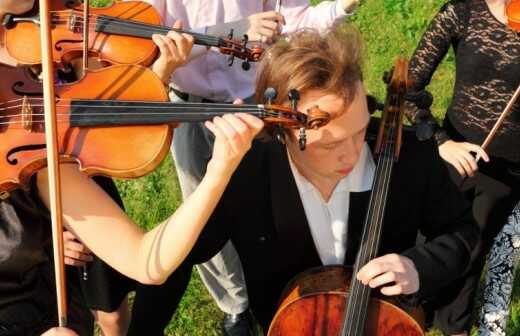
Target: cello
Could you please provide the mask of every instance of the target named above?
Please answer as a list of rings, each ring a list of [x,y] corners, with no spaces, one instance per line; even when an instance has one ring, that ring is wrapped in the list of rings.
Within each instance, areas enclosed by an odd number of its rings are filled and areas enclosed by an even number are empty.
[[[308,336],[312,335],[371,336],[415,336],[424,335],[423,329],[417,320],[410,316],[401,308],[385,299],[371,297],[371,289],[360,282],[355,276],[362,267],[377,256],[381,235],[387,195],[394,163],[398,160],[400,151],[405,94],[410,84],[407,75],[408,61],[397,59],[392,77],[389,81],[386,100],[374,152],[377,163],[361,244],[353,270],[343,266],[328,266],[311,269],[299,275],[288,284],[282,294],[279,307],[269,329],[268,336],[286,336],[291,335]]]

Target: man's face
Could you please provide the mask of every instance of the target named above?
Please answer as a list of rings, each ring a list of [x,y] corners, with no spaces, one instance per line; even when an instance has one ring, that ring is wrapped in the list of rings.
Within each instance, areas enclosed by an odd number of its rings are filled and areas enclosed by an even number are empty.
[[[322,110],[339,116],[333,119],[325,126],[317,130],[307,130],[307,144],[305,151],[300,151],[297,141],[288,141],[287,145],[292,159],[302,174],[307,177],[311,175],[316,177],[334,181],[338,181],[349,174],[358,160],[364,144],[366,131],[370,118],[366,101],[366,94],[361,81],[357,86],[356,94],[349,106],[345,106],[341,97],[318,90],[310,91],[303,95],[298,105],[298,109],[303,112],[314,106],[318,106]],[[294,130],[294,139],[298,138],[298,132]]]

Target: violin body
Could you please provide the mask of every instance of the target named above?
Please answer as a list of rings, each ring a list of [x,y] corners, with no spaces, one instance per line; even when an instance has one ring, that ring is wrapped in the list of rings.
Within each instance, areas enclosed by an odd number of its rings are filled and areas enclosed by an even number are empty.
[[[507,5],[506,9],[506,13],[508,20],[508,26],[515,31],[518,32],[520,31],[520,1],[516,0],[513,0]]]
[[[172,125],[159,125],[78,127],[70,126],[70,99],[115,99],[152,101],[168,101],[167,94],[161,81],[149,69],[138,66],[124,66],[120,65],[89,72],[77,83],[58,85],[55,90],[57,98],[56,109],[58,124],[58,150],[61,162],[79,163],[80,169],[90,175],[101,175],[124,178],[135,178],[151,172],[163,159],[167,154],[172,140]],[[35,97],[42,97],[42,86],[31,75],[27,68],[14,68],[0,65],[0,72],[10,80],[0,80],[0,170],[2,174],[0,181],[0,191],[7,191],[23,186],[28,186],[32,175],[46,165],[45,133],[43,119],[43,107],[35,102]],[[103,109],[98,113],[109,113],[111,109]]]
[[[346,307],[346,299],[349,294],[350,283],[352,276],[352,269],[342,266],[326,266],[312,269],[300,274],[287,285],[282,295],[281,303],[269,329],[268,336],[330,336],[341,335],[341,329]],[[423,329],[418,321],[422,322],[419,310],[415,314],[415,319],[402,309],[395,305],[380,298],[372,298],[369,304],[365,330],[365,336],[417,336],[424,335]]]
[[[149,65],[157,55],[157,48],[153,41],[149,39],[96,32],[96,28],[99,14],[158,26],[161,22],[160,14],[149,4],[139,1],[114,2],[110,6],[102,8],[90,8],[90,18],[88,39],[89,53],[100,60],[113,64],[136,64]],[[73,2],[61,0],[51,0],[52,40],[53,61],[57,63],[68,62],[72,59],[81,57],[83,49],[83,5],[78,5]],[[41,63],[41,50],[39,25],[29,19],[34,18],[38,19],[38,7],[26,15],[27,20],[18,21],[8,25],[4,31],[4,38],[8,54],[22,64],[32,65]]]

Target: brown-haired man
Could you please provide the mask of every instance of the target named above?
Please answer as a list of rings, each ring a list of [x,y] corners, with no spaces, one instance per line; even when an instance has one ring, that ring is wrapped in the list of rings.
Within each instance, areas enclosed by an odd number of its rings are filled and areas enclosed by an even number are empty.
[[[325,127],[307,132],[307,146],[303,152],[299,147],[297,133],[288,132],[284,145],[276,141],[256,142],[239,167],[218,206],[185,263],[164,285],[152,288],[135,303],[149,311],[139,318],[148,322],[147,335],[162,334],[162,326],[167,323],[186,285],[191,265],[210,259],[229,238],[238,251],[243,267],[252,311],[266,331],[273,316],[283,287],[297,274],[311,267],[332,264],[352,264],[357,252],[373,180],[375,166],[367,139],[370,119],[360,66],[361,43],[358,33],[350,28],[342,31],[334,30],[322,35],[311,30],[298,33],[272,47],[262,62],[257,87],[259,94],[270,86],[280,93],[275,103],[289,104],[286,93],[291,89],[299,90],[301,97],[297,108],[302,112],[316,105],[334,118]],[[367,264],[356,276],[371,287],[380,287],[384,295],[416,294],[417,298],[426,298],[462,274],[470,259],[470,247],[477,243],[478,230],[474,224],[469,207],[451,182],[432,142],[418,142],[411,134],[405,134],[400,159],[395,165],[390,186],[379,257]],[[416,238],[419,231],[426,237],[426,243],[416,246]]]

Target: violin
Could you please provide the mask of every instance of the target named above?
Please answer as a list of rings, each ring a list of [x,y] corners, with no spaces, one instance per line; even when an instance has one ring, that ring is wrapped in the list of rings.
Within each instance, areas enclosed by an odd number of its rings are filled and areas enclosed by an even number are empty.
[[[520,1],[516,0],[512,0],[507,4],[506,9],[506,14],[508,21],[508,26],[512,29],[518,32],[520,31]]]
[[[415,336],[424,335],[423,329],[417,320],[420,316],[411,317],[402,309],[387,298],[372,296],[370,287],[363,285],[355,276],[362,267],[377,256],[381,234],[386,202],[393,166],[399,157],[402,137],[402,124],[406,91],[410,85],[408,78],[408,62],[398,58],[388,85],[388,92],[379,129],[374,153],[377,163],[361,244],[353,270],[343,266],[328,266],[311,269],[299,275],[287,285],[282,295],[281,303],[269,329],[268,336],[307,336],[324,335],[333,336],[337,335],[348,336]]]
[[[240,112],[251,114],[263,119],[269,127],[287,127],[301,130],[301,142],[305,141],[304,129],[315,129],[329,122],[329,114],[315,107],[303,114],[294,107],[276,105],[242,105],[199,103],[175,103],[169,102],[167,93],[161,80],[148,68],[135,65],[117,65],[96,70],[89,70],[78,82],[59,85],[55,87],[58,147],[60,162],[77,162],[81,170],[90,175],[101,175],[123,178],[134,178],[142,176],[153,170],[168,153],[172,139],[173,129],[179,122],[201,122],[227,113]],[[35,79],[29,67],[16,68],[0,65],[3,78],[0,85],[0,191],[7,192],[15,188],[28,186],[31,175],[46,165],[45,135],[42,99],[42,84]]]
[[[153,34],[166,34],[171,30],[190,35],[194,37],[194,44],[209,47],[218,48],[221,53],[229,56],[229,65],[232,65],[235,57],[243,59],[242,68],[247,71],[250,67],[250,62],[258,62],[264,50],[259,46],[247,47],[248,40],[246,35],[242,40],[233,39],[232,31],[226,39],[218,37],[162,26],[160,16],[153,6],[145,2],[137,1],[113,2],[110,6],[102,8],[90,7],[86,21],[82,5],[75,1],[51,0],[51,9],[53,52],[53,59],[55,63],[67,62],[82,55],[84,34],[86,31],[90,56],[98,57],[100,61],[104,61],[113,64],[133,64],[150,65],[155,58],[158,49],[151,39]],[[41,52],[39,36],[39,11],[37,5],[31,12],[21,15],[6,15],[2,23],[4,27],[4,39],[8,54],[22,64],[32,65],[41,63]],[[89,27],[85,32],[84,27]]]

